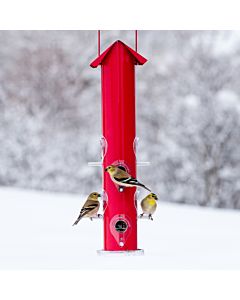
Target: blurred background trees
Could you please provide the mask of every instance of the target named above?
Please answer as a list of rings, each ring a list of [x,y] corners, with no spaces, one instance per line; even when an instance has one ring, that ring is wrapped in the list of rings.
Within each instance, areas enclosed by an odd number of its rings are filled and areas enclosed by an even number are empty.
[[[152,187],[162,200],[228,208],[240,208],[240,100],[240,33],[229,31],[139,31],[139,52],[149,60],[143,67],[136,66],[137,84],[137,130],[140,141],[138,149],[139,161],[151,161],[151,167],[139,168],[138,173],[141,180]],[[87,162],[100,160],[101,113],[100,92],[100,69],[93,70],[88,65],[97,55],[96,31],[0,31],[0,185],[64,192],[85,193],[97,188],[101,189],[101,169],[88,167]],[[102,33],[102,50],[116,39],[121,39],[134,48],[134,31],[107,31]]]

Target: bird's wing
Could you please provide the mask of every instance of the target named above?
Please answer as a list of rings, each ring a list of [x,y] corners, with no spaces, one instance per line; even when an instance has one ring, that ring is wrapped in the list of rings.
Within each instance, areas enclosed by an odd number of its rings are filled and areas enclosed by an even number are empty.
[[[118,168],[116,174],[114,176],[115,179],[124,179],[131,178],[131,177],[127,172],[123,170]]]
[[[136,179],[131,177],[125,178],[116,178],[114,175],[114,179],[120,183],[126,184],[126,185],[130,184],[128,185],[138,186],[142,187],[151,192],[151,190],[141,183]]]
[[[120,177],[115,177],[115,176],[112,178],[116,179],[114,180],[120,183],[128,183],[128,182],[131,178],[132,177],[127,177],[123,178],[125,177],[118,178]]]
[[[146,201],[146,197],[144,198],[143,198],[140,204],[142,209],[143,209],[144,206]]]
[[[126,184],[136,185],[140,184],[139,183],[136,179],[131,177],[131,175],[129,178],[129,176],[125,178],[116,178],[114,175],[114,178],[115,180]]]
[[[147,205],[147,201],[146,196],[141,202],[141,207],[143,211],[144,211]]]
[[[90,212],[91,211],[99,206],[99,202],[98,201],[88,200],[87,200],[82,208],[80,212],[80,215],[83,216]]]

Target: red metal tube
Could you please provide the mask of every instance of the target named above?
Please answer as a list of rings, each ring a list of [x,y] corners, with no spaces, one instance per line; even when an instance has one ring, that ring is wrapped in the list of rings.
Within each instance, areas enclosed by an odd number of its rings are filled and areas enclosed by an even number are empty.
[[[108,173],[104,172],[104,169],[111,164],[118,164],[124,166],[131,175],[136,177],[136,161],[134,145],[136,133],[135,114],[135,64],[143,65],[147,60],[132,49],[120,41],[116,41],[96,59],[90,65],[94,68],[101,64],[102,72],[101,78],[102,88],[102,128],[105,145],[105,154],[103,158],[103,186],[106,197],[104,219],[104,250],[112,251],[131,250],[137,250],[137,216],[135,196],[136,188],[125,188],[123,192],[119,192],[119,190],[111,180]]]

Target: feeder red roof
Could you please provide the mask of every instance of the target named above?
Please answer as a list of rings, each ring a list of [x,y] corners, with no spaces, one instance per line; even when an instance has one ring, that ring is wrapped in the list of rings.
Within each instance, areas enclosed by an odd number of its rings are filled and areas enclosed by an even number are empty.
[[[134,60],[134,63],[140,65],[142,65],[148,60],[146,59],[131,48],[119,40],[115,42],[108,48],[98,57],[89,65],[94,68],[95,68],[102,64],[103,64],[104,60],[111,52],[113,48],[121,46],[125,47]]]

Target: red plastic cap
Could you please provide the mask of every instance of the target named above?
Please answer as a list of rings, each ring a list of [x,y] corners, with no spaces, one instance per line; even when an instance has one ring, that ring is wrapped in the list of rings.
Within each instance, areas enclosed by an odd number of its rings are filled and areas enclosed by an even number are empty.
[[[119,40],[115,42],[108,48],[98,57],[89,65],[93,68],[95,68],[104,63],[104,59],[110,54],[112,49],[116,47],[122,46],[126,48],[132,57],[134,61],[134,64],[138,65],[142,65],[148,60],[142,56],[135,51],[131,48],[122,42],[122,41]]]

